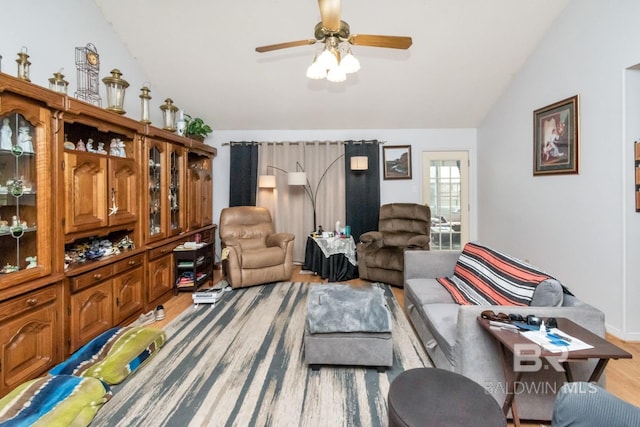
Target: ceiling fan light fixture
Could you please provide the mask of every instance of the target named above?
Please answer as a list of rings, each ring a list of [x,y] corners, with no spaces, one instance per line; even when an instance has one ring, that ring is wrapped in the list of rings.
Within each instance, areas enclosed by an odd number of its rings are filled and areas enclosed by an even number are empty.
[[[324,49],[315,62],[320,66],[326,70],[332,69],[338,66],[339,61],[337,57],[334,52],[328,47]]]
[[[360,68],[360,64],[358,59],[352,54],[350,49],[347,54],[341,59],[340,64],[340,68],[345,72],[343,73],[349,74],[357,72]]]
[[[347,77],[345,72],[343,71],[341,67],[337,66],[335,67],[330,69],[327,74],[327,80],[331,81],[332,82],[341,82],[345,81]]]
[[[306,74],[306,76],[310,79],[318,80],[319,79],[323,79],[327,77],[327,69],[323,68],[317,61],[314,61],[308,68]]]
[[[350,25],[341,19],[341,0],[318,0],[321,18],[320,22],[316,24],[314,31],[314,39],[306,39],[257,47],[254,49],[258,52],[264,52],[300,46],[317,44],[322,50],[317,53],[313,63],[307,70],[307,77],[313,79],[321,79],[325,77],[331,82],[341,82],[346,80],[346,74],[351,74],[360,70],[360,63],[353,55],[349,46],[353,45],[397,49],[408,49],[412,44],[412,37],[369,34],[351,34]]]

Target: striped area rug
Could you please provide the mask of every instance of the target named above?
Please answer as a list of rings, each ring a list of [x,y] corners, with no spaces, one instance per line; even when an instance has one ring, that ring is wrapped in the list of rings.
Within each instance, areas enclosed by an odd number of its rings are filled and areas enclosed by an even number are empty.
[[[304,364],[303,339],[309,283],[280,282],[275,284],[235,290],[226,294],[216,306],[201,305],[187,310],[166,327],[168,341],[160,352],[140,371],[112,390],[115,396],[99,411],[91,426],[312,426],[387,426],[387,395],[390,382],[403,370],[432,365],[388,286],[379,284],[384,290],[393,319],[394,366],[385,373],[378,373],[375,368],[353,367],[324,367],[315,373]]]

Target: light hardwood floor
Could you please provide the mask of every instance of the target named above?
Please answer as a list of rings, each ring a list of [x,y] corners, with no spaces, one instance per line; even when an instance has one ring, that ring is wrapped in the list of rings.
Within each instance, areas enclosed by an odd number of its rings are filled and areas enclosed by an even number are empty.
[[[640,342],[625,342],[615,337],[607,335],[607,339],[632,354],[634,358],[623,360],[610,360],[606,370],[607,383],[606,387],[610,392],[628,402],[640,407],[640,360]],[[192,306],[191,292],[182,292],[172,298],[164,304],[165,314],[165,319],[154,323],[153,326],[162,328],[186,309]],[[310,274],[301,274],[300,267],[294,267],[294,272],[291,281],[302,282],[327,282],[318,276]],[[403,290],[399,288],[393,288],[393,294],[404,308],[404,297]],[[355,279],[347,282],[353,285],[365,285],[371,282],[360,279]],[[221,280],[221,270],[214,270],[214,284]],[[540,424],[521,423],[522,426],[540,426]]]

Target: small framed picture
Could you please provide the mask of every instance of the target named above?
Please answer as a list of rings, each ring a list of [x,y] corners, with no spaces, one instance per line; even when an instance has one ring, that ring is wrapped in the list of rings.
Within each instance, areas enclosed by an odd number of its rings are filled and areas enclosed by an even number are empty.
[[[404,146],[383,146],[383,156],[384,178],[385,180],[394,179],[412,179],[411,164],[411,145],[406,145]]]
[[[533,154],[534,162],[533,175],[570,174],[578,174],[579,158],[579,134],[578,95],[571,97],[534,111]]]

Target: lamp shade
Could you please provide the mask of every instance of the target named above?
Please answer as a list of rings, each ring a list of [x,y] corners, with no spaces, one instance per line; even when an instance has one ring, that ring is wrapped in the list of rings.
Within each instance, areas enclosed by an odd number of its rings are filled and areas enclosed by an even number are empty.
[[[258,184],[259,188],[276,188],[276,179],[275,175],[260,175],[258,180]]]
[[[359,171],[368,170],[368,157],[366,156],[352,156],[350,162],[350,169],[353,171]]]
[[[306,185],[307,181],[306,173],[304,172],[289,172],[288,175],[288,185]]]

